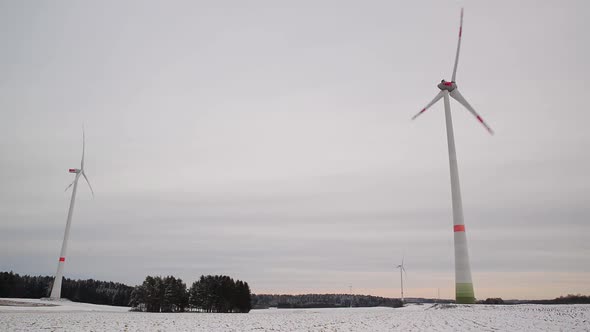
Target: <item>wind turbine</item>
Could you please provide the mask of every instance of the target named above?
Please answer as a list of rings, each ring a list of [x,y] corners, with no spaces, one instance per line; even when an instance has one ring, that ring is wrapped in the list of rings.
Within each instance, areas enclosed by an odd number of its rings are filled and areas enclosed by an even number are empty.
[[[404,302],[403,283],[403,276],[402,272],[405,273],[406,273],[406,271],[404,265],[404,258],[402,258],[402,263],[395,268],[397,268],[401,269],[400,270],[401,291],[401,297],[402,305]],[[407,277],[407,274],[406,275]]]
[[[461,43],[463,18],[463,9],[461,9],[460,24],[459,34],[456,55],[451,82],[443,80],[437,86],[441,91],[417,114],[411,119],[414,119],[431,107],[443,97],[444,103],[450,170],[454,234],[455,266],[456,290],[456,303],[474,303],[475,299],[471,274],[463,214],[455,146],[450,107],[449,95],[461,104],[487,129],[490,134],[494,134],[492,130],[461,94],[458,89],[455,81]]]
[[[93,198],[94,196],[93,190],[87,177],[84,170],[85,140],[85,134],[83,129],[83,148],[80,169],[73,168],[69,169],[69,173],[74,173],[75,177],[73,181],[65,190],[66,191],[73,185],[72,193],[63,240],[56,274],[52,288],[50,299],[57,299],[61,298],[61,288],[67,248],[67,244],[69,235],[74,208],[77,189],[78,180],[81,174],[88,184],[92,193]]]

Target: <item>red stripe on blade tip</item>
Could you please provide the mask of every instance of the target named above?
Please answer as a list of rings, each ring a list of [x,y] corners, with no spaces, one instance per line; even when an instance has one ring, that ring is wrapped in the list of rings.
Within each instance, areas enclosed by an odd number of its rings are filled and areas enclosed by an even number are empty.
[[[465,232],[465,225],[454,225],[454,232]]]
[[[65,262],[65,257],[60,257],[59,260],[61,262]]]

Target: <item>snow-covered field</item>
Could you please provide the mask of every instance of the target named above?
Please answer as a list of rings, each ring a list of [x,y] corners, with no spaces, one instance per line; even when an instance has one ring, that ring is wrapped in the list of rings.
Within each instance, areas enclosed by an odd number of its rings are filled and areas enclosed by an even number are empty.
[[[52,302],[36,300],[7,299],[0,300],[25,301],[32,305],[37,303],[53,304],[57,306],[0,306],[0,331],[193,331],[470,331],[590,331],[590,305],[525,305],[503,306],[480,305],[470,306],[446,306],[416,305],[396,309],[386,308],[297,309],[284,309],[254,310],[247,314],[198,314],[194,313],[172,314],[144,313],[127,312],[127,308],[103,306],[65,302]]]

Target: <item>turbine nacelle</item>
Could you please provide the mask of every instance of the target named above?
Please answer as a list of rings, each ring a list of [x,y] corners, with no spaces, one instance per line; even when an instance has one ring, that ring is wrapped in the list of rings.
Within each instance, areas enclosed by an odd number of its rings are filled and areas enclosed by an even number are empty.
[[[457,87],[456,83],[454,82],[448,82],[443,79],[437,86],[440,90],[445,90],[450,92],[456,89]]]
[[[79,169],[74,168],[70,168],[69,171],[69,173],[76,173],[76,174],[81,172],[81,170]]]

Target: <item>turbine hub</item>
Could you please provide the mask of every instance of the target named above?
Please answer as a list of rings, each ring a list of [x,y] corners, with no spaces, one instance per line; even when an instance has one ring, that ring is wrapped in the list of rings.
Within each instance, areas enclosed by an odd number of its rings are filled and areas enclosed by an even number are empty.
[[[450,92],[456,89],[457,87],[456,83],[454,82],[448,82],[443,79],[437,86],[438,88],[442,90],[446,90]]]

